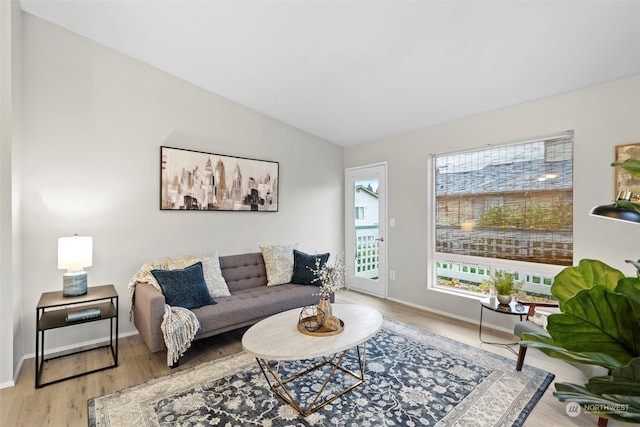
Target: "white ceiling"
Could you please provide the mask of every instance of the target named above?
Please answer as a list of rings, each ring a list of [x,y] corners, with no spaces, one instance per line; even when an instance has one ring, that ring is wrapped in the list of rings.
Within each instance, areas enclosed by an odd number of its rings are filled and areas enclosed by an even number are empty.
[[[640,1],[434,1],[325,1],[101,0],[20,0],[24,10],[140,60],[208,90],[335,143],[348,146],[398,134],[402,132],[571,90],[634,74],[640,73]]]

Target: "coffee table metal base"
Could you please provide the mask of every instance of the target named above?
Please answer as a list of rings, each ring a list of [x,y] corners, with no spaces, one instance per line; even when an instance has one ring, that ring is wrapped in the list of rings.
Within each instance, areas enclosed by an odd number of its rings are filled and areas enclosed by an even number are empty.
[[[266,359],[256,358],[256,359],[269,385],[271,391],[291,406],[299,413],[305,417],[317,411],[365,382],[366,346],[366,342],[355,347],[357,354],[359,372],[357,373],[342,366],[345,356],[351,349],[322,358],[322,361],[307,369],[286,378],[281,378],[280,371],[280,361],[276,362],[274,369]],[[328,365],[331,366],[329,373],[323,382],[319,390],[305,409],[302,406],[302,402],[298,402],[287,385],[293,381],[320,369]],[[338,371],[344,372],[356,380],[356,382],[332,395],[321,398],[327,386]]]

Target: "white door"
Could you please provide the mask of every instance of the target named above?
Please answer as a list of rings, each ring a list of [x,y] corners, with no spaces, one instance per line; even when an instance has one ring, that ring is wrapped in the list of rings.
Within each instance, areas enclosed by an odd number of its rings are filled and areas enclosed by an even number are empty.
[[[347,169],[345,178],[346,192],[346,239],[345,262],[347,269],[347,276],[349,287],[355,290],[384,297],[387,295],[386,236],[386,163]]]

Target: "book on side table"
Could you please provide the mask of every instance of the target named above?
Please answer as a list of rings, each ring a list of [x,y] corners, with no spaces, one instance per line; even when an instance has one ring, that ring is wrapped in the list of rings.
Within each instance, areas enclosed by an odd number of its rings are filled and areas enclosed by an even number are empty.
[[[66,321],[69,323],[76,322],[84,320],[97,318],[101,317],[101,312],[99,307],[92,307],[70,311],[66,315]]]

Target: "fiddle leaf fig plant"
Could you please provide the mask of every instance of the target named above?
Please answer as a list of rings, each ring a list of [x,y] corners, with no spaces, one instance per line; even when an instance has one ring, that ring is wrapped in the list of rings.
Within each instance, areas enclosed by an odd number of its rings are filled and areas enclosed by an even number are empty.
[[[556,276],[550,291],[559,300],[561,313],[548,316],[547,334],[523,334],[522,345],[537,348],[549,356],[570,362],[601,366],[609,370],[609,375],[592,377],[584,386],[557,382],[555,395],[561,401],[574,401],[598,416],[614,419],[625,422],[640,422],[640,269],[635,277],[625,277],[623,273],[598,260],[581,260],[578,266],[566,268]],[[640,267],[640,261],[632,262],[636,267]],[[615,411],[601,409],[615,407]]]

